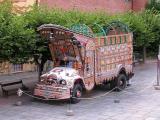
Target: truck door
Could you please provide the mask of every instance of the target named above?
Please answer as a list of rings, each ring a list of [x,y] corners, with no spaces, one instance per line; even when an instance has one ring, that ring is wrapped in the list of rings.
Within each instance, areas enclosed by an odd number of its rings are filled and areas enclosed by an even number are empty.
[[[86,50],[85,65],[84,74],[84,78],[85,88],[88,90],[92,90],[94,88],[95,82],[95,50],[88,50],[87,52]]]

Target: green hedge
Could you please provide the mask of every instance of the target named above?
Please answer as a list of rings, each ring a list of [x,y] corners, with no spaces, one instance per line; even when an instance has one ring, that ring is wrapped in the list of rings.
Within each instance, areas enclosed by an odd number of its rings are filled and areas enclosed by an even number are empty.
[[[27,60],[36,56],[36,58],[41,58],[46,57],[50,58],[50,53],[47,47],[47,44],[42,39],[38,37],[37,28],[40,25],[49,23],[58,24],[66,27],[70,27],[74,24],[78,24],[80,23],[85,24],[92,28],[94,32],[98,32],[98,28],[93,27],[95,22],[101,26],[106,25],[112,21],[118,20],[128,25],[133,32],[134,36],[135,49],[140,49],[140,50],[144,47],[148,48],[148,52],[154,53],[158,50],[158,46],[160,43],[160,13],[157,11],[152,9],[143,11],[138,13],[133,12],[129,12],[121,14],[111,15],[101,11],[95,12],[83,12],[76,10],[65,11],[58,9],[48,9],[44,7],[38,7],[34,6],[31,11],[25,13],[19,16],[11,13],[11,4],[5,2],[5,4],[0,4],[0,60],[6,60],[17,63],[17,62],[22,63],[26,62]],[[7,13],[7,18],[6,16]]]

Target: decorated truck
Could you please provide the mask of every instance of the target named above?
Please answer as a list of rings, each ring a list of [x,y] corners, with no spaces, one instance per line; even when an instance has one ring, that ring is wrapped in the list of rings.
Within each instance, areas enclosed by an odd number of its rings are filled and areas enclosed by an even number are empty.
[[[95,86],[105,84],[110,84],[110,88],[112,89],[116,87],[120,90],[122,90],[126,87],[129,80],[133,75],[132,59],[133,49],[132,41],[133,39],[132,33],[130,31],[127,26],[120,22],[113,22],[106,26],[102,27],[97,25],[100,29],[101,33],[96,34],[87,26],[83,24],[73,25],[70,29],[57,25],[51,24],[47,24],[41,25],[38,29],[40,34],[44,39],[48,40],[48,43],[54,65],[53,69],[46,73],[42,75],[39,83],[37,83],[34,89],[34,96],[41,97],[45,99],[55,99],[59,100],[66,99],[71,99],[72,102],[75,103],[79,102],[84,90],[91,91]]]

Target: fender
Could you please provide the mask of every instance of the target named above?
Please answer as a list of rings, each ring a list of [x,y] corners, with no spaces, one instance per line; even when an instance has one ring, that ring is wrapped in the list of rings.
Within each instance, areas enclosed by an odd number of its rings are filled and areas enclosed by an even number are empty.
[[[77,84],[83,85],[82,86],[84,89],[85,87],[84,80],[81,78],[77,78],[76,80],[75,78],[74,85]]]
[[[117,77],[119,75],[121,71],[124,71],[126,75],[126,71],[125,66],[126,65],[120,64],[117,66],[116,75]]]
[[[79,79],[75,79],[73,86],[78,83],[79,84],[81,84],[83,88],[84,89],[88,91],[90,91],[94,88],[95,84],[95,81],[92,85],[92,82],[88,87],[87,84],[86,85],[83,78],[77,78]]]

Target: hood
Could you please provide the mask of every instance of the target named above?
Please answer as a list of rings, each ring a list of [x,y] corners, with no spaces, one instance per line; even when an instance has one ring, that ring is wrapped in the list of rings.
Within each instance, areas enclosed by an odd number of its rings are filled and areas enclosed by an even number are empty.
[[[55,68],[54,68],[47,73],[42,75],[41,77],[46,76],[53,75],[58,79],[67,79],[69,77],[73,77],[79,75],[78,71],[72,68],[64,67],[57,67]]]

